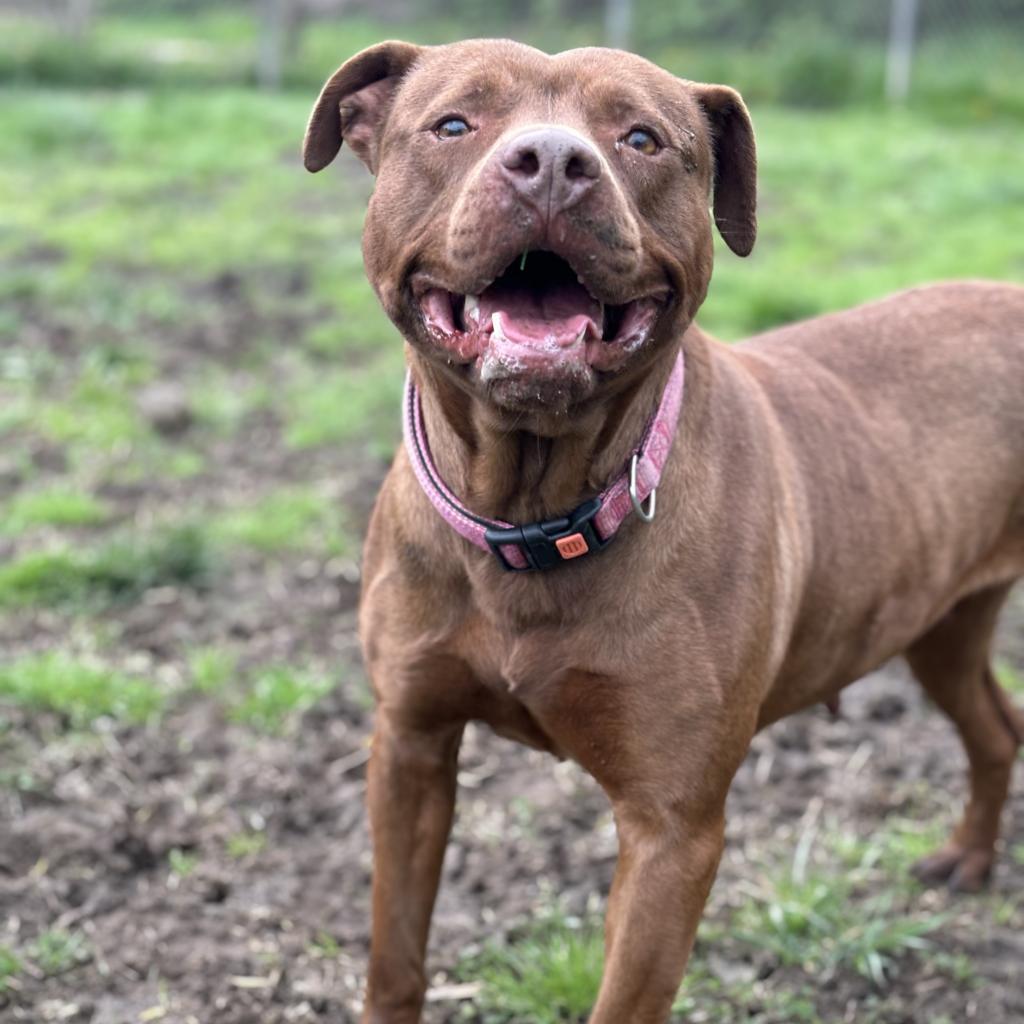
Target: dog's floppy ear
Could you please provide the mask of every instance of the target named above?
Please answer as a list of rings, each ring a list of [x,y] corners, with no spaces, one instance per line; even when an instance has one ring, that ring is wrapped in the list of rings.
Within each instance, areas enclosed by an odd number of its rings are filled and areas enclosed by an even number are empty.
[[[730,87],[718,85],[694,85],[694,92],[710,124],[714,162],[713,209],[715,221],[721,235],[732,251],[741,256],[747,256],[752,250],[756,236],[756,152],[754,135],[750,117],[740,94]]]
[[[372,172],[376,174],[379,139],[400,81],[422,51],[423,47],[400,41],[387,41],[363,50],[344,63],[326,82],[314,106],[307,128],[303,148],[303,160],[308,171],[317,172],[328,166],[338,153],[343,141],[349,144],[355,153]]]

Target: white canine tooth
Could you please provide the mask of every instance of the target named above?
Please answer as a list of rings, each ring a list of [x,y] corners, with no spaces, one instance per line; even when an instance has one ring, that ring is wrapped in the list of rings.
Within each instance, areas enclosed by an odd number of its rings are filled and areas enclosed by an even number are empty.
[[[585,336],[587,332],[587,325],[584,325],[581,329],[576,339],[576,343],[578,344],[584,341]]]
[[[474,323],[479,322],[479,296],[467,295],[465,299],[464,313],[464,317],[467,321],[471,318]]]
[[[507,339],[503,332],[501,322],[501,313],[497,311],[492,314],[493,335],[496,340],[503,341]]]

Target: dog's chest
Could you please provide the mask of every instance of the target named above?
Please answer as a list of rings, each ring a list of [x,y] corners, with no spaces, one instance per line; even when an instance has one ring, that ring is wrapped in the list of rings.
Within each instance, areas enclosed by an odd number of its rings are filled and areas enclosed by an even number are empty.
[[[467,617],[453,639],[460,658],[468,664],[474,676],[491,693],[501,698],[526,699],[531,692],[556,686],[560,678],[577,666],[579,652],[574,649],[575,630],[562,631],[555,626],[537,626],[530,628],[517,628],[510,623],[494,623],[478,613]]]

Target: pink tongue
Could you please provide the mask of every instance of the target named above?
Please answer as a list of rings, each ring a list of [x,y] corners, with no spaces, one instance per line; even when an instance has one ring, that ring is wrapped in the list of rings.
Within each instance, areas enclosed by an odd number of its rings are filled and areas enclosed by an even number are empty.
[[[561,282],[549,285],[542,290],[519,286],[513,281],[498,281],[481,294],[479,301],[480,324],[489,324],[493,313],[500,313],[501,331],[506,338],[524,345],[557,345],[561,347],[572,345],[585,329],[594,338],[601,338],[601,307],[581,284]]]

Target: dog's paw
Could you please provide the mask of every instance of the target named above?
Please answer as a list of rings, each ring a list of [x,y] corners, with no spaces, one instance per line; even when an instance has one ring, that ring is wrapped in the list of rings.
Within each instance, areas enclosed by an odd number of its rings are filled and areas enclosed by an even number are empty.
[[[911,869],[911,875],[923,884],[931,887],[945,883],[952,892],[977,893],[985,888],[991,877],[994,856],[990,850],[966,849],[957,845],[950,845],[916,862]]]

